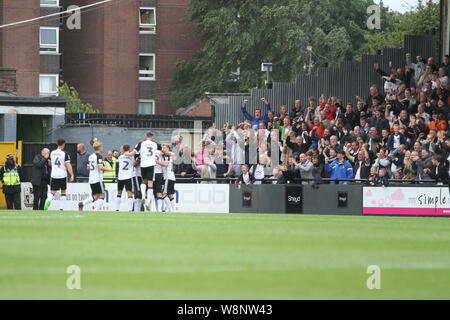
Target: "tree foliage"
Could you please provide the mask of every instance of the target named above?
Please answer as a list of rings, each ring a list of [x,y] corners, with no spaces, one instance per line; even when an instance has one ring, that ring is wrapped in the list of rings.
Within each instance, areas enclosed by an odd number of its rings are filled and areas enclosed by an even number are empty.
[[[307,59],[306,48],[311,45],[313,49],[312,62],[313,72],[326,63],[331,67],[337,67],[342,60],[356,60],[364,53],[385,47],[402,47],[404,33],[423,34],[428,32],[431,27],[436,25],[434,4],[421,2],[416,10],[404,15],[389,11],[381,2],[381,32],[367,32],[368,6],[375,4],[373,0],[240,0],[189,0],[188,21],[198,26],[192,35],[200,39],[203,45],[189,61],[180,60],[176,62],[176,70],[172,79],[172,103],[178,107],[184,107],[206,92],[247,92],[253,88],[263,86],[266,75],[260,71],[261,62],[273,62],[273,70],[270,80],[278,82],[292,82],[295,76],[306,72]],[[428,15],[434,17],[429,21]]]
[[[91,104],[82,102],[76,89],[72,86],[70,86],[65,82],[61,80],[58,88],[58,92],[59,96],[65,97],[67,101],[66,108],[66,113],[98,113],[99,111],[94,109]]]
[[[381,17],[383,23],[381,30],[377,32],[371,31],[366,31],[365,37],[367,42],[368,52],[375,53],[377,49],[390,48],[398,48],[403,46],[404,36],[408,34],[413,35],[428,35],[434,27],[436,31],[436,46],[439,47],[440,10],[439,2],[435,0],[426,0],[428,1],[419,0],[417,7],[403,14],[396,12],[388,12],[386,7],[382,8]]]

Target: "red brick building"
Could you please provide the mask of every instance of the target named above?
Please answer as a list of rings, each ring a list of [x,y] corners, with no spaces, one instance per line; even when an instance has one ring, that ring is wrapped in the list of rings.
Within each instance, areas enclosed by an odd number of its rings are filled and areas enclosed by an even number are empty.
[[[102,113],[143,114],[155,113],[160,114],[174,114],[176,109],[170,103],[169,82],[174,70],[175,59],[189,59],[201,44],[194,39],[184,37],[194,28],[185,23],[188,0],[114,0],[108,3],[82,10],[80,29],[69,28],[65,19],[55,17],[0,30],[0,67],[17,69],[18,96],[47,96],[56,94],[56,86],[60,80],[64,80],[77,89],[82,100],[90,103]],[[66,10],[71,4],[80,7],[96,3],[101,0],[0,0],[0,23],[5,24],[37,17]]]

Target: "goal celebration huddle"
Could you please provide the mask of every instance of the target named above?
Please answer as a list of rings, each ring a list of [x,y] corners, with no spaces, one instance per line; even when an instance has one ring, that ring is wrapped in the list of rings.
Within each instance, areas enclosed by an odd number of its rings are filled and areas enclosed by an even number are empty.
[[[115,169],[117,178],[117,195],[115,201],[115,211],[119,211],[124,191],[127,198],[127,211],[151,211],[153,202],[157,212],[166,211],[170,212],[175,211],[175,174],[173,170],[173,155],[169,145],[156,143],[152,132],[146,132],[146,140],[139,142],[133,149],[127,144],[120,146],[120,155]],[[50,153],[49,162],[51,169],[50,194],[43,210],[48,210],[53,201],[57,201],[55,197],[56,193],[60,191],[59,207],[62,212],[66,201],[67,181],[73,182],[74,176],[69,154],[64,150],[65,140],[60,138],[57,142],[57,149]],[[103,211],[106,193],[103,177],[104,172],[109,172],[113,169],[104,165],[102,142],[97,141],[93,143],[94,153],[89,156],[87,168],[89,174],[90,196],[77,204],[80,212],[88,205],[92,205],[95,211]]]

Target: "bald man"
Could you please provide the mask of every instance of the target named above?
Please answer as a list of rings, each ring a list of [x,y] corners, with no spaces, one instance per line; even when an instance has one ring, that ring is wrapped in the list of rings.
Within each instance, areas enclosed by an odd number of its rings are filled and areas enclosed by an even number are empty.
[[[84,144],[78,144],[77,147],[77,171],[76,173],[77,181],[82,182],[87,182],[87,178],[89,177],[89,171],[87,170],[87,166],[89,162],[89,158],[90,154],[86,152]]]

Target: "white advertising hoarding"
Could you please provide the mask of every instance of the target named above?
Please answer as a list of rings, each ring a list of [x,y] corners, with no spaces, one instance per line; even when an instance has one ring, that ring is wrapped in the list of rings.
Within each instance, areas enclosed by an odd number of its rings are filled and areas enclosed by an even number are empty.
[[[214,213],[229,213],[229,186],[226,184],[175,184],[176,212]],[[92,194],[89,183],[68,183],[67,192],[67,199],[64,210],[78,210],[78,203],[84,200]],[[117,183],[105,183],[106,195],[104,207],[104,211],[115,211],[115,201],[117,194]],[[33,200],[32,187],[31,183],[22,183],[22,209],[27,210],[32,210],[33,204]],[[60,206],[59,199],[59,193],[57,193],[55,202],[54,200],[48,210],[59,210]],[[122,199],[120,211],[128,211],[126,199],[126,192],[122,192]],[[87,206],[83,209],[86,211],[94,210],[92,204]],[[154,204],[151,211],[155,211]]]
[[[392,214],[397,215],[450,215],[450,200],[449,189],[447,186],[441,187],[398,187],[393,186],[385,188],[377,187],[363,187],[363,214],[386,215]]]

